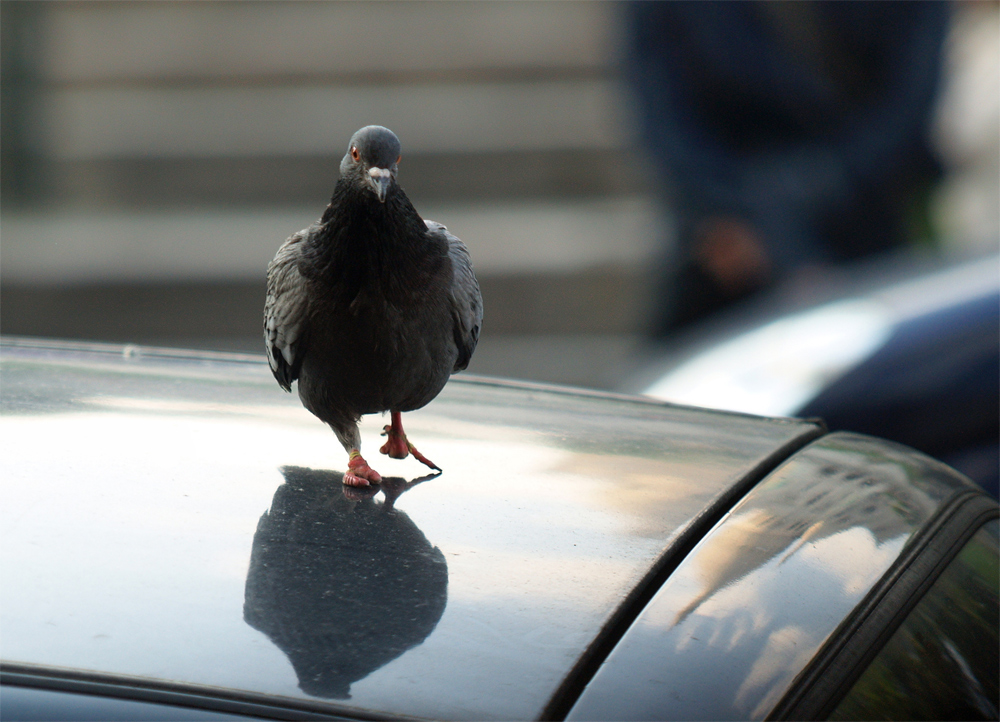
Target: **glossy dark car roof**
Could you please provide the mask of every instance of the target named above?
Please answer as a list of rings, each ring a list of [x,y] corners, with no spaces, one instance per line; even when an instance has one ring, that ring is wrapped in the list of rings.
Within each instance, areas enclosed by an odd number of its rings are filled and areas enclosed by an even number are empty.
[[[874,603],[906,564],[902,559],[919,553],[937,519],[946,519],[964,534],[997,513],[996,504],[969,481],[945,465],[902,446],[857,434],[840,432],[823,436],[803,448],[751,489],[685,557],[645,607],[587,685],[565,718],[571,720],[690,720],[767,719],[829,642],[832,649],[849,640],[855,611]],[[886,606],[872,625],[884,629],[891,614]]]
[[[537,716],[594,641],[685,533],[706,522],[772,466],[819,431],[814,424],[667,406],[631,398],[456,378],[426,409],[406,415],[409,436],[445,470],[442,475],[406,489],[426,471],[414,460],[394,461],[376,454],[383,419],[369,416],[361,426],[367,458],[388,478],[387,497],[349,498],[339,482],[346,457],[329,430],[278,389],[263,361],[127,348],[8,342],[3,347],[2,516],[4,582],[0,591],[4,659],[268,694],[364,710],[442,718],[525,718]]]

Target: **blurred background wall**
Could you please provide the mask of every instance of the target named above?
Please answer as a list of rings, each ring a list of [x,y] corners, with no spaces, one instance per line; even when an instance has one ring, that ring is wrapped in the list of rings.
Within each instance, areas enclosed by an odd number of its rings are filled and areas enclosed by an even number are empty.
[[[620,71],[625,40],[619,5],[601,2],[349,3],[331,2],[41,2],[2,0],[2,212],[0,216],[0,330],[8,333],[259,352],[265,268],[281,241],[319,216],[329,198],[349,136],[371,122],[392,128],[404,144],[399,180],[423,216],[443,222],[470,247],[487,309],[482,339],[469,371],[611,388],[626,371],[645,321],[651,259],[669,234],[669,219],[656,208],[652,171],[637,144],[633,105]],[[945,241],[967,248],[995,247],[998,230],[998,3],[961,4],[949,38],[938,143],[951,169],[936,206]]]

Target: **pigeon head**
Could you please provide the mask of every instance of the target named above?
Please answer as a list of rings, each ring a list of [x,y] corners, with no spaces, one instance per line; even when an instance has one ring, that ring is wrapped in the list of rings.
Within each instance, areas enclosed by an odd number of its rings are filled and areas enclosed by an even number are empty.
[[[384,127],[372,125],[360,129],[353,135],[340,167],[342,177],[357,185],[375,193],[380,202],[384,202],[390,187],[395,181],[401,149],[400,141],[392,131]]]

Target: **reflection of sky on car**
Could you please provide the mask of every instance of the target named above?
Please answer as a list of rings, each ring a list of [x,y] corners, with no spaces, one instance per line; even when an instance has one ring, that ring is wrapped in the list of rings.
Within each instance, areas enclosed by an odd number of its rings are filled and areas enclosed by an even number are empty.
[[[856,526],[802,547],[798,554],[785,549],[764,564],[716,591],[682,619],[674,635],[677,651],[684,652],[701,643],[727,650],[739,659],[747,659],[745,647],[762,646],[762,650],[736,689],[733,705],[751,718],[761,717],[778,701],[777,696],[812,656],[832,624],[836,624],[895,558],[907,538],[904,534],[879,545],[869,530]],[[693,594],[699,597],[705,588],[704,562],[686,572],[696,579],[681,576],[672,581],[674,605],[667,619],[650,618],[649,623],[671,628],[685,612]],[[790,603],[804,588],[831,601],[825,608],[827,619],[818,620],[815,606]],[[747,610],[735,615],[732,610]]]

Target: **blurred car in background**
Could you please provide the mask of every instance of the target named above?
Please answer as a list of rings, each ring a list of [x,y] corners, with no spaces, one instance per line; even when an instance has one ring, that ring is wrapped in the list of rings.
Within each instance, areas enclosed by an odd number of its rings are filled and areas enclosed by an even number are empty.
[[[739,324],[723,324],[693,341],[682,343],[656,357],[631,381],[631,388],[661,400],[759,414],[822,418],[832,430],[851,430],[898,441],[940,459],[974,479],[996,497],[1000,461],[1000,259],[992,256],[944,269],[925,270],[913,277],[849,293],[814,307],[783,314],[743,313]]]
[[[829,433],[819,422],[682,407],[639,397],[477,378],[457,378],[426,408],[407,415],[407,430],[445,469],[430,477],[416,460],[382,460],[383,485],[363,490],[342,487],[341,452],[331,432],[276,386],[263,357],[121,346],[6,339],[0,345],[0,463],[3,584],[0,588],[0,716],[4,719],[854,719],[871,718],[996,719],[998,703],[998,504],[978,487],[942,463],[900,445],[853,433]],[[361,424],[366,449],[379,443],[379,418]]]

